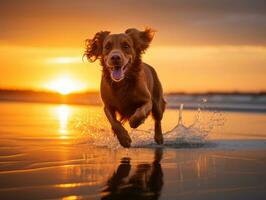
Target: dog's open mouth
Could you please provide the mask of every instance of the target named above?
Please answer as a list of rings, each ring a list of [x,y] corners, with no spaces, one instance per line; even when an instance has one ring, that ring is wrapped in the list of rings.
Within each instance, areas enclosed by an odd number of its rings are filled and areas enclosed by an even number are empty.
[[[130,58],[127,63],[121,67],[122,66],[115,66],[111,72],[111,76],[114,81],[118,82],[122,80],[124,78],[127,67],[129,65],[130,61]]]
[[[116,81],[121,81],[119,80],[123,79],[124,75],[121,68],[118,68],[114,69],[111,73],[112,79]]]

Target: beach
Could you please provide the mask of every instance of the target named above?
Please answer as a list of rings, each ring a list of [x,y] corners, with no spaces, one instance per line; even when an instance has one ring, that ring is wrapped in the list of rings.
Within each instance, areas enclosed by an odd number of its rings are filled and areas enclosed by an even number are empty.
[[[169,143],[172,138],[164,145],[155,145],[152,140],[153,136],[148,131],[152,126],[152,119],[148,119],[140,128],[136,136],[130,135],[133,139],[133,145],[129,150],[119,147],[100,106],[56,104],[9,102],[0,102],[0,199],[139,199],[160,199],[164,200],[179,199],[266,199],[266,114],[259,112],[244,112],[236,111],[218,112],[222,116],[216,121],[223,122],[214,125],[203,141],[181,143]],[[164,133],[175,127],[178,122],[178,109],[167,109],[162,124]],[[194,122],[197,110],[186,110],[186,103],[183,112],[183,123],[187,127]],[[207,117],[206,124],[213,123],[213,119]],[[201,117],[205,116],[204,111]]]

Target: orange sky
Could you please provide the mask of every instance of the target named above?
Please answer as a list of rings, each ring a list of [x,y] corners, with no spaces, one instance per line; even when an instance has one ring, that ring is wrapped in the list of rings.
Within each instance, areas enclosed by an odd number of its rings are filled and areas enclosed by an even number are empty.
[[[235,0],[229,6],[227,1],[222,2],[217,0],[207,1],[194,0],[182,1],[159,0],[142,2],[138,1],[101,1],[93,2],[80,0],[76,1],[63,1],[59,0],[35,1],[29,0],[21,1],[13,0],[9,1],[0,1],[0,88],[51,90],[67,93],[76,91],[99,90],[99,83],[101,75],[101,68],[97,62],[92,64],[87,62],[82,62],[82,56],[84,49],[84,40],[100,30],[108,30],[114,32],[121,32],[130,27],[144,28],[149,25],[158,31],[150,48],[142,59],[156,68],[164,88],[166,92],[176,91],[189,92],[224,91],[257,91],[266,90],[266,28],[266,21],[265,4],[261,1]]]

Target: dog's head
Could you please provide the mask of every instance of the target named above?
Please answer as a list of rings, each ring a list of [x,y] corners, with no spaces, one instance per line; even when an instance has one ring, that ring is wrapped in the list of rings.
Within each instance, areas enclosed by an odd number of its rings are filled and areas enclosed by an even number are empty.
[[[125,33],[115,34],[111,34],[107,31],[103,31],[96,33],[93,39],[88,39],[86,47],[85,55],[89,61],[93,62],[100,59],[103,66],[108,72],[112,80],[118,82],[123,80],[130,68],[134,67],[135,60],[139,58],[141,54],[145,52],[153,38],[155,32],[151,29],[146,28],[143,32],[133,28],[126,30]]]

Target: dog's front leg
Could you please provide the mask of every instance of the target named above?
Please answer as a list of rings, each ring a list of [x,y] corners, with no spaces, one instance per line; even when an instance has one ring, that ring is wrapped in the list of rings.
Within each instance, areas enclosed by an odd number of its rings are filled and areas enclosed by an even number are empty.
[[[142,124],[151,111],[152,107],[152,103],[150,99],[149,101],[142,106],[137,109],[136,110],[134,114],[130,117],[129,122],[131,128],[136,128],[141,124]]]
[[[130,136],[129,136],[127,131],[126,130],[122,125],[116,118],[115,113],[113,110],[109,109],[106,107],[104,107],[104,111],[106,115],[108,120],[111,124],[113,132],[115,133],[120,143],[123,147],[129,148],[132,141],[131,140]]]

